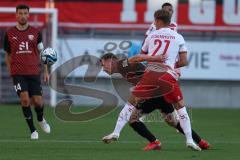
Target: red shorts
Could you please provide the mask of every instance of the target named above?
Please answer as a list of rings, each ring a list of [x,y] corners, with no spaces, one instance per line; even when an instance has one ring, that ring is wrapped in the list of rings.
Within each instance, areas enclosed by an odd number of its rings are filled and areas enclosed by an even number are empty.
[[[141,99],[148,99],[156,97],[163,96],[165,100],[169,103],[175,103],[183,99],[182,93],[178,84],[177,80],[170,74],[166,72],[160,72],[150,71],[146,71],[141,79],[137,85],[131,89],[133,95]]]

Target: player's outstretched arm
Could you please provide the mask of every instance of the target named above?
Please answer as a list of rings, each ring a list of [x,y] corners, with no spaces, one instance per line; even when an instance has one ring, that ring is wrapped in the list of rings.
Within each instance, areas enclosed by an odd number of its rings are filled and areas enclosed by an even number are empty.
[[[150,62],[156,62],[163,63],[165,60],[165,56],[161,55],[151,56],[149,56],[145,54],[139,54],[133,57],[128,59],[129,62],[141,62],[145,61]]]
[[[144,55],[144,57],[145,61],[152,62],[156,62],[163,63],[165,60],[166,59],[164,55],[158,55],[152,56]]]

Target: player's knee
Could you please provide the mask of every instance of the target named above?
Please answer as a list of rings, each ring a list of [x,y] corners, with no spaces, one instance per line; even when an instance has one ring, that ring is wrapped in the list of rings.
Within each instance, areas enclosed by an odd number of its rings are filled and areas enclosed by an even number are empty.
[[[176,125],[176,123],[175,122],[168,119],[165,119],[165,122],[169,125],[173,127],[177,126]]]
[[[177,112],[174,112],[164,115],[164,121],[169,125],[173,127],[176,127],[178,123],[178,119],[176,113]]]
[[[43,104],[42,100],[38,99],[33,99],[32,101],[33,105],[37,107],[41,107]]]
[[[24,106],[30,106],[30,99],[28,98],[22,98],[21,101],[21,105]]]
[[[131,115],[130,120],[129,118],[129,123],[131,126],[132,123],[139,122],[139,117],[135,115]]]
[[[139,120],[135,118],[133,119],[130,118],[129,122],[130,126],[132,123],[139,122]]]
[[[180,109],[184,107],[185,105],[183,100],[182,100],[178,101],[178,102],[173,104],[175,109],[179,110]]]
[[[135,109],[132,113],[129,119],[129,122],[130,124],[135,122],[139,122],[139,117],[140,119],[141,115],[139,110]]]

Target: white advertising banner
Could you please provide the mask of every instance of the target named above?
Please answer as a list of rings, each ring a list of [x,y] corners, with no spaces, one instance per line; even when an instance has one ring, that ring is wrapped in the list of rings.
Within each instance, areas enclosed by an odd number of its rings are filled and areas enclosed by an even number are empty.
[[[128,56],[129,50],[133,43],[134,44],[139,44],[140,41],[134,41],[115,39],[91,39],[75,38],[71,38],[69,39],[59,39],[58,42],[59,47],[58,50],[59,52],[58,61],[59,62],[54,65],[54,69],[62,65],[67,61],[77,57],[81,56],[81,60],[76,60],[79,62],[72,62],[74,63],[78,63],[79,67],[69,74],[69,76],[85,76],[88,66],[85,64],[93,65],[95,64],[94,60],[90,57],[93,56],[98,58],[102,55],[108,51],[121,56]],[[106,72],[101,71],[98,75],[98,76],[103,77],[110,76],[105,73]],[[91,73],[87,76],[92,76]],[[95,74],[94,71],[92,74]]]
[[[240,43],[220,42],[201,42],[191,41],[187,42],[189,50],[188,59],[189,65],[186,67],[181,69],[182,74],[181,78],[184,79],[209,80],[240,80]],[[78,56],[82,56],[82,61],[86,63],[93,63],[88,55],[99,57],[103,54],[109,51],[122,56],[131,56],[139,52],[142,42],[138,40],[133,40],[107,39],[94,39],[72,38],[70,39],[59,39],[59,59],[58,64],[55,65],[55,68],[62,64],[66,61]],[[73,76],[84,76],[88,65],[83,65],[79,64],[80,67],[74,70],[70,75]],[[102,70],[98,76],[108,76]]]
[[[189,52],[188,59],[189,65],[186,67],[182,69],[182,79],[194,79],[217,80],[240,80],[240,47],[239,43],[216,42],[188,42],[188,45],[190,53]]]

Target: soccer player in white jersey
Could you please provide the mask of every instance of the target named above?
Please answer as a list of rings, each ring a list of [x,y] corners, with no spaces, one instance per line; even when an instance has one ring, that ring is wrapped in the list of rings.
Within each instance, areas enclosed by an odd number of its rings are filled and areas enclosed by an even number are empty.
[[[135,56],[129,59],[129,62],[141,62],[146,61],[150,64],[154,65],[154,69],[150,68],[146,71],[142,79],[136,86],[132,92],[134,96],[138,99],[145,99],[149,97],[163,96],[159,95],[159,91],[150,93],[146,91],[146,86],[155,86],[161,89],[163,82],[167,82],[172,85],[172,90],[167,93],[163,95],[164,99],[169,103],[171,103],[178,112],[180,124],[185,134],[187,147],[191,148],[195,150],[201,150],[194,142],[192,138],[191,125],[189,117],[186,109],[181,90],[177,82],[177,78],[178,76],[174,70],[175,66],[182,67],[187,65],[187,49],[186,44],[184,39],[181,35],[174,31],[169,28],[171,17],[168,11],[162,10],[157,10],[154,14],[156,28],[157,30],[148,35],[146,39],[142,48],[141,54]],[[167,71],[163,74],[155,69],[164,69]],[[176,65],[176,60],[179,54],[181,62],[180,60]],[[166,58],[162,64],[163,56]],[[142,88],[144,88],[144,93],[143,91]],[[146,93],[147,96],[145,96],[145,91]]]

